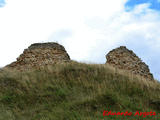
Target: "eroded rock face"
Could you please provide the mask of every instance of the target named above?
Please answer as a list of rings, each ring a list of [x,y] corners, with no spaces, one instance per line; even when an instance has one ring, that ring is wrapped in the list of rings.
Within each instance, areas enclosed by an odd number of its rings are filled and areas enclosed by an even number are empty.
[[[129,50],[124,46],[120,46],[119,48],[114,49],[107,54],[106,57],[107,61],[106,64],[108,64],[120,69],[122,69],[130,71],[134,74],[137,74],[151,80],[154,80],[153,76],[150,72],[148,65],[147,65],[137,56],[136,55],[133,51]]]
[[[66,62],[70,61],[70,58],[65,49],[63,46],[57,43],[51,42],[47,43],[37,43],[33,44],[26,49],[24,50],[23,54],[22,54],[18,57],[16,62],[14,62],[7,66],[7,67],[11,67],[21,69],[21,68],[25,69],[33,67],[38,67],[46,65],[48,65],[61,62]]]

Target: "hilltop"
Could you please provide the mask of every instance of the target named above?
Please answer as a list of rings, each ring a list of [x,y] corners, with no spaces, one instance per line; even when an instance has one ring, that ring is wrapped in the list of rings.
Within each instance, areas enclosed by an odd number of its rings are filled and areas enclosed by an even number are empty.
[[[54,62],[50,64],[50,61],[46,64],[40,64],[44,67],[35,67],[40,63],[36,61],[34,65],[29,62],[24,62],[25,59],[23,55],[27,56],[29,52],[24,52],[15,62],[0,70],[0,120],[103,120],[101,119],[110,120],[120,120],[122,119],[131,120],[135,119],[140,120],[151,120],[157,120],[159,116],[145,116],[147,117],[139,116],[103,116],[103,111],[106,110],[116,112],[126,112],[126,111],[134,113],[137,111],[144,112],[148,112],[152,111],[156,113],[156,114],[160,113],[160,83],[155,80],[149,80],[144,77],[140,75],[132,74],[132,72],[127,71],[114,66],[110,64],[91,64],[81,63],[71,60],[66,51],[63,50],[63,53],[67,56],[67,61],[63,59],[58,59],[58,62]],[[44,48],[48,50],[48,47],[42,47],[42,44],[35,44],[30,46],[27,50],[33,49],[35,51],[35,46],[41,49],[42,53]],[[41,63],[43,63],[39,57],[34,57],[35,61],[40,60]],[[22,69],[23,67],[28,65],[33,67],[27,67],[30,69]],[[31,57],[27,57],[28,61],[32,60]],[[51,56],[54,56],[55,54],[50,53]],[[28,56],[32,56],[30,52]],[[50,46],[49,49],[53,49]],[[46,62],[49,59],[45,59]],[[13,69],[14,67],[19,69]],[[32,54],[34,53],[32,50]]]
[[[160,110],[160,83],[137,78],[125,73],[119,72],[115,73],[114,68],[104,65],[87,64],[74,62],[63,64],[57,64],[46,67],[40,70],[35,69],[28,71],[22,72],[6,70],[0,72],[0,112],[0,119],[3,120],[69,120],[97,120],[104,119],[108,120],[114,117],[103,117],[103,110],[122,111],[127,111],[133,112],[140,111],[147,112],[152,110],[159,114]],[[144,117],[133,117],[139,119]],[[151,117],[147,117],[145,118],[151,119]],[[115,117],[117,120],[119,119]]]

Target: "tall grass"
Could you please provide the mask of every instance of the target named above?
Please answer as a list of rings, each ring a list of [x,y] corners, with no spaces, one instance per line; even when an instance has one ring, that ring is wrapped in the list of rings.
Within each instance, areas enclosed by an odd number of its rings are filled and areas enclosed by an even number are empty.
[[[105,110],[117,112],[123,112],[128,111],[133,112],[140,111],[144,112],[155,111],[156,113],[160,113],[160,83],[157,81],[150,81],[138,76],[133,75],[125,71],[120,70],[116,70],[112,67],[107,65],[93,64],[87,64],[83,63],[71,62],[72,63],[58,64],[48,66],[38,69],[34,69],[27,71],[18,71],[9,69],[1,70],[0,73],[0,120],[98,120],[103,119],[110,120],[115,119],[119,120],[123,118],[127,119],[131,119],[131,118],[139,120],[146,119],[150,119],[157,120],[158,115],[154,117],[150,116],[144,118],[141,116],[118,116],[120,117],[112,116],[103,116],[103,111]]]

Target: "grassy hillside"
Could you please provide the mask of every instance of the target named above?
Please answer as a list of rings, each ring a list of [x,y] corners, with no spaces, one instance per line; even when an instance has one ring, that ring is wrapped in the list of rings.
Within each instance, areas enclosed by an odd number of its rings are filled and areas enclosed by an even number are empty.
[[[116,71],[112,68],[106,65],[100,65],[88,64],[73,62],[71,63],[54,65],[45,67],[40,70],[33,70],[22,72],[7,70],[0,71],[0,120],[121,120],[122,118],[128,120],[158,120],[158,115],[154,116],[125,116],[103,116],[103,111],[106,110],[116,112],[124,112],[126,111],[134,113],[137,111],[144,112],[148,112],[152,111],[156,112],[156,114],[160,113],[160,83],[156,82],[151,82],[143,79],[139,77],[136,77],[127,72]]]

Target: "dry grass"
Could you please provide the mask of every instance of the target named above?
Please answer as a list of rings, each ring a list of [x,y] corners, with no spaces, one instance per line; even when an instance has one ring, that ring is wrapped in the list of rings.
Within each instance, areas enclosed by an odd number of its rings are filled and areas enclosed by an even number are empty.
[[[56,64],[51,66],[47,66],[38,70],[34,69],[27,71],[22,71],[20,72],[15,70],[7,69],[0,71],[0,105],[3,106],[0,110],[1,111],[0,115],[2,119],[9,120],[51,120],[80,120],[115,119],[121,119],[119,118],[115,118],[112,116],[104,118],[102,112],[107,109],[114,111],[123,111],[127,110],[133,112],[137,111],[137,110],[146,112],[151,110],[156,112],[160,112],[159,104],[160,100],[160,84],[158,81],[152,82],[138,76],[135,76],[125,71],[120,70],[116,70],[112,67],[107,65],[97,64],[91,64],[79,63],[72,61],[74,62],[62,64]],[[144,119],[140,118],[132,117],[135,119]]]

